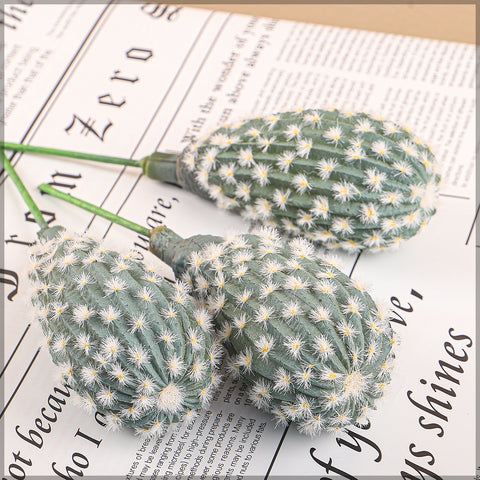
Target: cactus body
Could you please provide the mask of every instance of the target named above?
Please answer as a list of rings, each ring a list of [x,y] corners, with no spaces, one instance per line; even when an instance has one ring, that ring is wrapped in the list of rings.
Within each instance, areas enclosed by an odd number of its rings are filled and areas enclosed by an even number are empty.
[[[159,153],[142,160],[145,173],[152,177],[176,182],[181,186],[204,197],[215,200],[219,206],[238,212],[251,221],[270,225],[293,235],[300,234],[314,241],[323,243],[330,248],[341,248],[352,251],[364,249],[378,250],[398,244],[416,234],[429,220],[434,213],[440,178],[435,159],[429,148],[407,129],[364,113],[349,114],[333,109],[282,113],[265,118],[252,119],[239,125],[219,128],[200,143],[188,145],[176,162],[174,156]]]
[[[39,251],[32,255],[32,267],[29,275],[34,287],[32,299],[54,363],[60,366],[63,374],[69,384],[81,397],[85,405],[105,413],[109,427],[115,428],[124,425],[142,433],[155,433],[162,426],[187,418],[193,418],[195,413],[210,396],[218,378],[214,371],[219,346],[213,342],[209,331],[210,317],[207,312],[195,308],[180,282],[173,286],[130,256],[104,249],[97,241],[87,237],[67,235],[62,228],[54,227],[39,233],[44,242]]]
[[[291,420],[298,423],[300,431],[311,434],[324,430],[340,429],[360,420],[382,394],[389,381],[393,366],[395,337],[387,319],[388,311],[374,302],[370,295],[328,261],[322,260],[308,241],[300,238],[284,244],[274,230],[266,229],[258,234],[248,234],[225,240],[219,237],[195,236],[181,242],[162,227],[151,232],[151,247],[187,282],[192,285],[195,296],[207,306],[214,319],[217,330],[231,357],[231,371],[240,374],[251,387],[250,397],[256,406],[272,412],[280,422]]]

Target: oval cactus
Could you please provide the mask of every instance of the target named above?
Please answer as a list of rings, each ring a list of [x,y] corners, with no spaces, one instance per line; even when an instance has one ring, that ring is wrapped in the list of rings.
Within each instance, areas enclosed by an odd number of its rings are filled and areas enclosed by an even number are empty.
[[[266,229],[258,234],[240,235],[227,240],[217,237],[200,235],[183,240],[163,226],[151,233],[151,249],[191,286],[199,301],[206,305],[213,316],[217,330],[231,357],[231,371],[240,374],[251,388],[250,398],[256,406],[272,412],[280,422],[295,421],[303,433],[315,434],[323,430],[340,429],[359,421],[383,394],[391,376],[396,339],[388,321],[388,309],[376,304],[365,290],[335,267],[331,261],[318,256],[311,243],[301,237],[284,244],[274,230]]]
[[[340,247],[352,251],[368,248],[375,250],[398,244],[416,234],[418,230],[428,222],[434,213],[440,178],[435,159],[429,148],[407,129],[364,113],[349,114],[332,109],[290,112],[249,120],[242,124],[218,129],[200,143],[188,145],[177,161],[176,172],[176,183],[200,195],[215,200],[219,206],[239,212],[250,221],[269,224],[293,235],[301,234],[312,240],[323,242],[330,248]],[[148,176],[160,178],[169,159],[162,154],[155,154],[141,161]]]
[[[416,234],[430,219],[435,212],[440,177],[436,160],[429,147],[407,128],[368,114],[342,112],[336,109],[318,109],[274,114],[268,117],[251,119],[237,125],[221,127],[201,141],[188,145],[180,155],[158,152],[138,161],[24,145],[5,143],[6,148],[37,153],[45,153],[141,167],[147,176],[178,185],[201,196],[215,201],[219,206],[239,213],[253,223],[267,224],[291,235],[301,235],[315,242],[321,242],[329,248],[341,248],[351,251],[369,249],[374,251],[397,245]]]
[[[141,433],[153,433],[163,426],[192,416],[208,400],[219,378],[214,371],[219,351],[218,345],[212,342],[210,331],[211,319],[207,311],[194,308],[182,282],[173,286],[153,271],[128,255],[122,255],[104,248],[91,237],[68,235],[61,226],[40,231],[40,239],[49,238],[31,258],[32,268],[29,275],[34,287],[32,299],[54,363],[59,365],[68,383],[82,398],[84,405],[105,412],[108,426],[114,428],[124,425]]]

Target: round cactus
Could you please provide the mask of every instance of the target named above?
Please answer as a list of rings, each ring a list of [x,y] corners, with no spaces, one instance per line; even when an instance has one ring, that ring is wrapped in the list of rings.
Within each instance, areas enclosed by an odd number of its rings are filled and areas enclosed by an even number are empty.
[[[67,234],[61,226],[42,230],[39,235],[44,241],[39,250],[31,256],[32,266],[29,276],[34,288],[32,299],[54,363],[59,365],[68,383],[80,396],[85,406],[105,412],[108,427],[116,428],[122,425],[135,429],[139,433],[153,434],[162,426],[187,418],[193,418],[197,410],[208,400],[219,378],[214,371],[220,347],[212,341],[210,332],[211,318],[207,311],[195,308],[186,293],[183,283],[172,285],[142,263],[127,255],[104,249],[97,241],[89,237]]]
[[[314,435],[322,430],[340,429],[359,421],[383,394],[393,367],[395,337],[388,320],[388,309],[376,304],[364,289],[335,267],[332,262],[317,255],[312,244],[300,237],[284,244],[274,230],[266,229],[259,233],[242,235],[226,240],[210,236],[195,236],[183,241],[164,226],[152,231],[150,248],[171,266],[178,276],[193,287],[193,292],[214,317],[216,328],[231,357],[231,371],[240,374],[251,388],[250,398],[256,406],[272,412],[280,422],[293,421],[298,423],[300,431]]]

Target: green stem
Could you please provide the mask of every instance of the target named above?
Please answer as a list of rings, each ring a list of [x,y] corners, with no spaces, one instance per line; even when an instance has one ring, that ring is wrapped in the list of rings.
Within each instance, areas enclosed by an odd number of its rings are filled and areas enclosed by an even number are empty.
[[[142,168],[139,161],[129,159],[92,154],[81,152],[57,149],[46,147],[35,146],[8,142],[0,142],[0,148],[16,151],[39,154],[59,156],[70,158],[89,160],[104,163],[117,164]]]
[[[22,181],[11,164],[9,160],[6,156],[3,150],[1,150],[3,158],[3,165],[5,170],[17,188],[19,192],[23,198],[36,222],[41,229],[48,228],[48,224],[44,218],[40,210],[30,195]]]
[[[69,194],[66,194],[58,190],[47,184],[42,184],[37,188],[43,192],[63,200],[104,218],[112,222],[143,235],[150,237],[150,229],[142,226],[94,205],[86,201],[80,199]]]

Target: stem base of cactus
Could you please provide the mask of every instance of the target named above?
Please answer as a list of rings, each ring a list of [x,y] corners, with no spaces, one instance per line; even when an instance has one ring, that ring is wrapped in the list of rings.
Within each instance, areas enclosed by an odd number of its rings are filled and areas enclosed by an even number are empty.
[[[144,158],[139,162],[145,175],[151,178],[160,178],[164,182],[174,184],[178,186],[182,186],[177,177],[177,164],[178,154],[156,152],[151,155]]]
[[[186,264],[192,252],[194,252],[204,248],[207,243],[218,243],[224,241],[221,237],[206,235],[198,235],[184,239],[165,226],[161,226],[154,229],[150,233],[150,251],[171,267],[178,277],[186,270]]]

